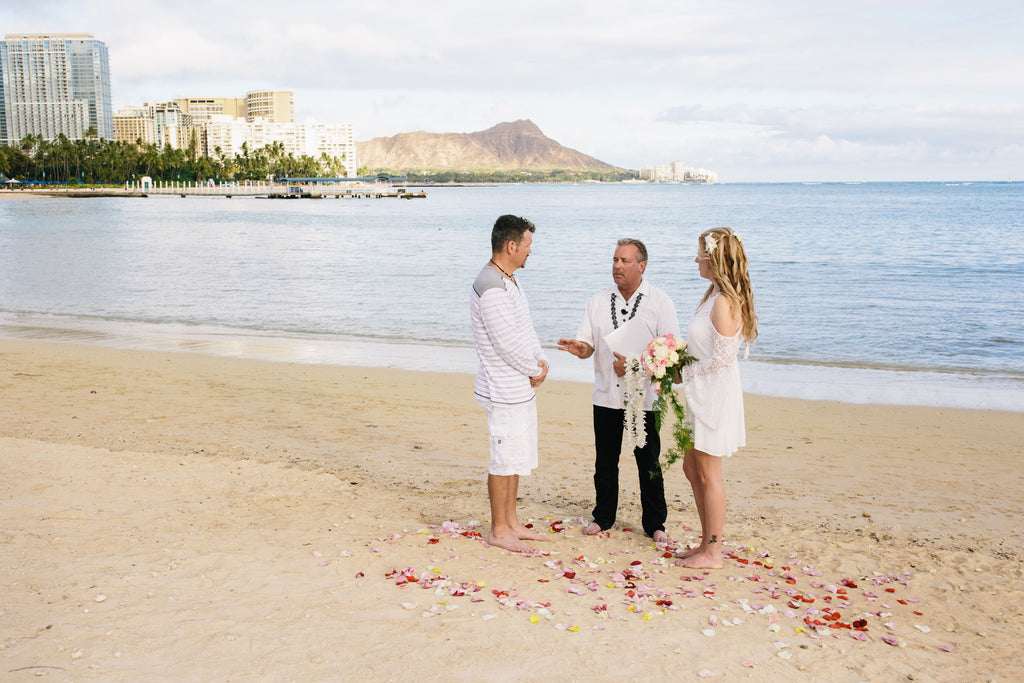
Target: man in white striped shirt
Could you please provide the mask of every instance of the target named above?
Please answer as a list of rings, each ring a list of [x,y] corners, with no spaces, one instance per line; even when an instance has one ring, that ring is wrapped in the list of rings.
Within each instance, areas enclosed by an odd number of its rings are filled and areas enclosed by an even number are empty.
[[[517,216],[503,215],[495,222],[491,236],[492,256],[474,282],[470,299],[470,310],[479,365],[474,394],[487,413],[490,444],[488,487],[491,511],[491,529],[486,539],[489,544],[517,552],[533,550],[523,540],[546,540],[519,522],[516,511],[519,475],[529,475],[537,465],[537,415],[534,389],[547,377],[548,364],[531,321],[527,299],[513,273],[524,266],[530,253],[535,227],[532,222]]]

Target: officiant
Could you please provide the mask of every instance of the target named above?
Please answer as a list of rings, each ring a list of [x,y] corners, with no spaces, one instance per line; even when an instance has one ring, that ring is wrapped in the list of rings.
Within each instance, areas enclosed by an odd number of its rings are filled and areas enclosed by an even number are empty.
[[[647,247],[639,239],[618,239],[612,262],[613,286],[594,295],[588,302],[575,339],[559,339],[558,348],[582,359],[594,357],[593,421],[596,451],[594,480],[596,497],[593,520],[583,533],[593,535],[611,528],[616,521],[619,487],[618,478],[625,419],[624,393],[626,389],[625,368],[626,355],[640,353],[653,338],[666,334],[679,335],[679,323],[674,305],[667,294],[643,278],[648,259]],[[651,383],[645,380],[644,397],[644,416],[645,444],[633,450],[638,470],[644,531],[657,543],[669,543],[664,527],[667,513],[663,479],[659,465],[660,441],[652,406],[656,396]]]

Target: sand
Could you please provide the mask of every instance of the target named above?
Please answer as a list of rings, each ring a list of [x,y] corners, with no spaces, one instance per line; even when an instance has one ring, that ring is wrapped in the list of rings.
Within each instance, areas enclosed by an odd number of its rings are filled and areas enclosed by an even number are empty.
[[[530,557],[483,545],[487,525],[485,420],[467,375],[261,362],[179,353],[128,351],[65,343],[0,341],[0,583],[0,678],[13,681],[48,680],[623,680],[965,681],[1020,680],[1017,648],[1024,634],[1022,543],[1024,414],[830,403],[747,396],[748,447],[725,463],[728,502],[725,569],[709,572],[684,569],[640,532],[636,467],[623,458],[619,523],[605,535],[583,536],[592,501],[590,386],[549,380],[539,391],[541,468],[521,482],[520,514],[548,537]],[[698,520],[679,465],[668,471],[669,534],[677,544],[696,543]]]

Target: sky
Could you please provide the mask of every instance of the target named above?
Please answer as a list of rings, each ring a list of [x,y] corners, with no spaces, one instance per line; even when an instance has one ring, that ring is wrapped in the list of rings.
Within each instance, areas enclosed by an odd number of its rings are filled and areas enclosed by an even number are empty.
[[[715,171],[722,182],[1024,180],[1024,4],[1020,0],[920,1],[741,0],[691,1],[522,0],[501,4],[455,0],[350,0],[125,2],[118,0],[3,2],[1,33],[88,32],[108,45],[114,107],[202,95],[240,97],[255,89],[293,90],[297,120],[352,124],[357,141],[412,131],[470,133],[507,121],[530,119],[557,143],[631,170],[674,161]]]

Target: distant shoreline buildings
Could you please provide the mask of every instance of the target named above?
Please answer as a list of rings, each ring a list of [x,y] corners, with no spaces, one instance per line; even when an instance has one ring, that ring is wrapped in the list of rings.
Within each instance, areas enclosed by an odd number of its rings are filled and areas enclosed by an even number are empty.
[[[31,135],[50,142],[63,136],[69,140],[81,140],[92,134],[101,139],[193,151],[197,155],[227,159],[269,147],[277,156],[309,157],[326,163],[341,177],[357,177],[358,163],[351,124],[329,125],[313,121],[295,122],[293,92],[288,90],[252,90],[243,97],[180,97],[163,102],[148,102],[136,107],[127,103],[115,114],[112,109],[110,68],[107,46],[89,33],[47,34],[7,34],[0,44],[0,144],[15,146]]]
[[[326,125],[314,121],[298,122],[294,120],[293,92],[284,90],[259,90],[248,92],[244,98],[220,97],[195,97],[179,98],[163,103],[146,103],[138,108],[127,104],[114,115],[115,132],[114,139],[184,149],[195,145],[198,153],[208,157],[229,158],[271,146],[279,155],[307,156],[319,160],[325,156],[343,161],[343,177],[357,177],[357,159],[353,130],[350,124]]]
[[[674,161],[648,168],[640,168],[639,173],[639,179],[650,182],[663,183],[718,183],[718,175],[713,171],[686,166],[682,161]]]

